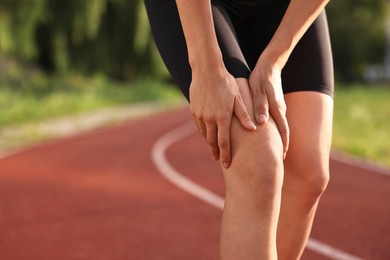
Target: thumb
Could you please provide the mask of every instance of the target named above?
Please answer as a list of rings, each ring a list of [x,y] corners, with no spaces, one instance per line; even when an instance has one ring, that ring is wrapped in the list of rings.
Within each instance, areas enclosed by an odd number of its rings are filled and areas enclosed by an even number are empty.
[[[256,126],[251,119],[243,101],[241,98],[237,98],[235,99],[234,108],[234,113],[237,117],[242,125],[247,129],[252,131],[256,130]]]

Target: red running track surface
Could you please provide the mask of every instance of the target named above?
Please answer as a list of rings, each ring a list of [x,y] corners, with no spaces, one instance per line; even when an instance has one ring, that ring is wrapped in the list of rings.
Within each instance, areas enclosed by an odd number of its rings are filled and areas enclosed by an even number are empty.
[[[5,260],[34,259],[182,259],[219,259],[219,227],[221,211],[177,188],[160,175],[151,160],[151,149],[160,136],[192,119],[187,108],[127,123],[120,126],[99,130],[27,149],[14,155],[0,159],[0,258]],[[365,259],[390,259],[390,176],[331,160],[332,179],[321,201],[311,237],[329,245]],[[223,180],[218,164],[212,161],[208,149],[199,135],[192,135],[171,146],[167,152],[167,159],[179,172],[213,192],[222,196],[224,192]],[[302,259],[329,259],[307,249]]]

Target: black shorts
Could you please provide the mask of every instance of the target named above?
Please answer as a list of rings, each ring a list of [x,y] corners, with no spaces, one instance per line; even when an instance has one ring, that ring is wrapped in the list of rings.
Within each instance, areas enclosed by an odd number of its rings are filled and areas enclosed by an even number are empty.
[[[260,55],[267,45],[278,27],[289,4],[289,0],[212,0],[212,11],[218,41],[226,68],[236,78],[242,77],[248,78]],[[282,85],[284,94],[299,91],[315,91],[324,93],[333,97],[333,65],[328,28],[325,12],[322,12],[310,27],[295,47],[282,72]],[[175,0],[144,0],[155,42],[164,62],[173,78],[189,101],[189,89],[191,82],[191,70],[188,60],[187,48]]]

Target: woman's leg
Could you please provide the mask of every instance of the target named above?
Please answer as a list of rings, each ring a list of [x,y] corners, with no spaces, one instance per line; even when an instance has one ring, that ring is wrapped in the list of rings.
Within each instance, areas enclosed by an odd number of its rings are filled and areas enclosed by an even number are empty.
[[[232,158],[232,163],[229,169],[222,168],[226,186],[226,198],[223,213],[221,233],[221,259],[277,259],[276,242],[276,234],[280,205],[282,181],[283,177],[282,142],[277,127],[272,120],[264,126],[259,126],[256,132],[249,132],[242,127],[236,117],[233,117],[231,128]],[[248,111],[253,111],[249,88],[247,79],[239,78],[237,81]]]
[[[255,133],[244,129],[240,124],[237,118],[233,117],[231,128],[232,163],[228,171],[222,167],[226,186],[226,198],[221,227],[221,259],[277,259],[276,240],[277,221],[279,214],[282,181],[283,177],[282,142],[277,128],[272,120],[266,126],[259,126]],[[157,46],[171,74],[183,92],[187,99],[189,99],[189,88],[191,81],[191,72],[188,62],[186,45],[175,1],[171,0],[145,0],[152,30]],[[219,1],[215,0],[212,4],[213,14],[217,35],[227,68],[236,77],[246,77],[249,71],[235,35],[235,31],[232,25],[228,14]],[[248,112],[253,113],[253,107],[247,79],[237,79],[244,101],[247,106]]]
[[[307,92],[295,92],[285,95],[285,99],[287,106],[287,116],[290,128],[290,148],[284,163],[284,180],[282,192],[282,197],[280,217],[278,227],[277,243],[279,259],[299,259],[307,242],[309,236],[318,202],[320,197],[327,185],[329,177],[329,157],[332,129],[333,99],[328,95],[317,92],[305,91]]]

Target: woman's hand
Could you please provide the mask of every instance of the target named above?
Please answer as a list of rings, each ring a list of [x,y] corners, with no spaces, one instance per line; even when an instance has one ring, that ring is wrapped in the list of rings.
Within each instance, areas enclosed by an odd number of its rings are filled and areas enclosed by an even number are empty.
[[[231,162],[230,139],[230,128],[233,112],[247,130],[255,130],[256,128],[249,115],[244,104],[235,80],[227,71],[223,62],[222,54],[218,44],[212,14],[211,1],[198,1],[176,0],[180,18],[187,46],[189,63],[192,71],[192,82],[190,88],[190,100],[191,108],[194,118],[199,129],[209,145],[215,160],[219,159],[223,167],[228,168]]]
[[[286,109],[281,82],[281,70],[278,66],[268,62],[263,62],[259,60],[251,74],[249,79],[249,83],[254,106],[254,111],[257,123],[261,125],[265,124],[268,121],[270,113],[279,130],[283,143],[284,148],[283,153],[283,158],[285,158],[289,144],[289,128],[286,116]]]
[[[225,68],[221,69],[215,69],[211,71],[204,68],[201,71],[193,70],[192,81],[190,88],[191,111],[198,127],[203,137],[205,138],[215,160],[219,159],[223,167],[228,168],[231,162],[230,135],[231,122],[233,113],[235,114],[243,126],[249,130],[256,130],[256,126],[252,121],[244,104],[237,84],[233,76],[229,74]]]

